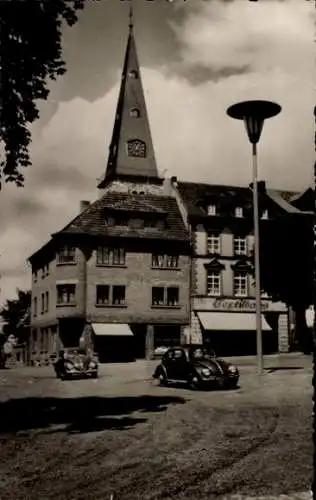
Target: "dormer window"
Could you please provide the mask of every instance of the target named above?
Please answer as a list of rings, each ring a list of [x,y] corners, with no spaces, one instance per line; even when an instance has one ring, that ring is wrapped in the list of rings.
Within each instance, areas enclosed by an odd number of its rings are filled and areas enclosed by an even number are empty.
[[[242,218],[243,216],[243,208],[241,207],[236,207],[235,210],[235,217],[238,218]]]
[[[140,116],[140,112],[139,109],[135,108],[131,108],[133,109],[130,109],[130,113],[129,113],[131,117],[138,118]]]
[[[138,78],[138,74],[137,71],[133,70],[132,69],[129,73],[129,77],[133,79],[137,79]]]
[[[208,204],[207,210],[207,214],[210,215],[216,215],[216,205],[214,204],[210,204],[209,206]]]
[[[261,218],[265,220],[267,220],[269,218],[269,214],[267,209],[265,210],[263,210]]]

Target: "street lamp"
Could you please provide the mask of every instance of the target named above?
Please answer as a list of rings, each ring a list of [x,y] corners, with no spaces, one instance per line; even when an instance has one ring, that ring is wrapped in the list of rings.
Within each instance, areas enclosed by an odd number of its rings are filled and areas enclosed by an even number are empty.
[[[249,140],[252,145],[252,152],[253,166],[252,170],[253,184],[253,208],[254,228],[255,250],[255,288],[256,310],[256,334],[257,356],[257,366],[259,375],[263,373],[262,331],[261,308],[260,266],[259,243],[259,221],[258,198],[258,193],[257,174],[258,170],[257,163],[257,144],[259,141],[265,119],[270,118],[279,114],[281,110],[281,106],[273,102],[260,100],[254,100],[237,103],[231,106],[227,110],[227,114],[232,118],[244,121]]]

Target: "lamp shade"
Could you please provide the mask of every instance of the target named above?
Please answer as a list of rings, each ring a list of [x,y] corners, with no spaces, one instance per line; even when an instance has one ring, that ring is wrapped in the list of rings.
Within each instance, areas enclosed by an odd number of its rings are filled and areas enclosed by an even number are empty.
[[[230,117],[244,121],[249,140],[253,144],[258,143],[263,128],[264,120],[277,115],[281,110],[281,106],[273,102],[260,100],[255,100],[251,101],[246,101],[235,104],[231,106],[227,109],[227,113]]]

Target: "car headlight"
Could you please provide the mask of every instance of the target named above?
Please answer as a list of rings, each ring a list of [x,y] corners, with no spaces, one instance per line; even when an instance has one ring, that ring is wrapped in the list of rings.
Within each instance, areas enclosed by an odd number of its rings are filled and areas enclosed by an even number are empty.
[[[202,375],[206,377],[212,376],[211,375],[211,371],[207,368],[203,368],[201,371]]]
[[[228,370],[232,373],[237,373],[238,371],[237,367],[233,365],[229,365],[228,368]]]
[[[92,368],[96,368],[96,364],[94,362],[90,362],[89,364],[89,368],[94,369]]]

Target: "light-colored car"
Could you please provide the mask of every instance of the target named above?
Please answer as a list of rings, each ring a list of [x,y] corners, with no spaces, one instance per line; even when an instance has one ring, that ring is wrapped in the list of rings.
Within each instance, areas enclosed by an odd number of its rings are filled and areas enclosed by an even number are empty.
[[[98,378],[98,358],[96,354],[90,354],[84,349],[79,348],[67,348],[60,352],[58,359],[54,364],[54,366],[56,377],[62,380],[74,378]]]

